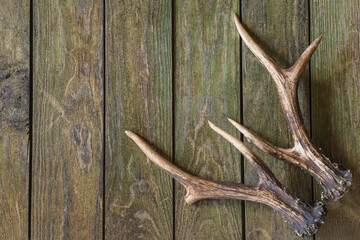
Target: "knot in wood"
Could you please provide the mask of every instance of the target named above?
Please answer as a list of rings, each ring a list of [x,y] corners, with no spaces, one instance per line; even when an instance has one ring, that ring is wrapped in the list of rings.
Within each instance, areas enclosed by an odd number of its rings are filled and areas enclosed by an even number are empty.
[[[3,67],[0,71],[0,122],[5,123],[20,130],[25,130],[26,126],[29,121],[29,73],[28,69],[22,69],[11,67]]]

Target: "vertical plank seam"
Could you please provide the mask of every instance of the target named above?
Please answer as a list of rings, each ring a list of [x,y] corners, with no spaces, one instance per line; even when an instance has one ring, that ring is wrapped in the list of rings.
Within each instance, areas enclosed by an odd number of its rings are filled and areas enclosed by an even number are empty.
[[[28,172],[29,170],[28,193],[28,239],[30,240],[32,231],[31,232],[32,202],[32,152],[33,154],[32,147],[33,125],[33,0],[31,0],[29,8],[29,124],[28,147],[28,157],[29,165]]]
[[[105,223],[106,225],[105,217],[106,209],[105,211],[106,203],[106,194],[105,196],[106,190],[106,163],[105,165],[106,157],[106,124],[106,0],[103,0],[103,167],[103,181],[102,186],[103,184],[103,188],[102,195],[103,193],[102,206],[102,236],[103,240],[105,240]]]
[[[243,118],[244,119],[243,113],[244,115],[243,108],[244,110],[243,91],[243,76],[242,71],[243,73],[243,68],[242,63],[243,65],[242,54],[243,49],[242,46],[242,41],[240,37],[239,36],[240,39],[238,45],[239,43],[239,54],[240,62],[239,60],[240,66],[239,72],[240,76],[240,103],[239,105],[241,109],[240,110],[240,124],[244,124]],[[245,220],[246,219],[245,212],[245,202],[243,199],[241,202],[241,207],[242,227],[242,240],[246,240],[246,233],[245,229],[246,225]],[[240,158],[241,164],[241,183],[243,184],[245,183],[244,166],[244,157],[242,154]],[[241,23],[242,21],[242,2],[243,1],[239,0],[239,16]],[[240,138],[242,142],[244,141],[244,137],[241,133]]]
[[[310,58],[308,67],[308,74],[309,94],[309,99],[308,97],[309,103],[309,129],[310,139],[312,139],[312,126],[313,128],[312,119],[312,92],[311,69],[311,60]],[[310,0],[307,1],[308,15],[308,45],[312,44],[311,43],[311,4]],[[314,184],[314,180],[312,176],[311,177],[311,198],[314,203],[315,199],[315,195],[314,190],[315,192]],[[316,238],[316,234],[313,234],[313,240],[317,239]]]
[[[175,10],[176,0],[172,0],[171,11],[171,31],[172,37],[171,41],[172,55],[171,59],[172,65],[172,77],[171,75],[172,81],[172,87],[171,85],[172,91],[172,160],[174,164],[175,162],[175,130],[175,77],[175,69],[176,71],[175,65],[176,67],[175,60],[176,48],[175,43],[176,39],[175,16]],[[175,206],[176,195],[175,186],[175,179],[172,179],[172,190],[173,194],[172,203],[173,209],[172,214],[173,226],[172,230],[173,232],[172,234],[173,240],[175,240],[175,227],[176,229],[175,223],[176,219],[175,214],[176,211]]]

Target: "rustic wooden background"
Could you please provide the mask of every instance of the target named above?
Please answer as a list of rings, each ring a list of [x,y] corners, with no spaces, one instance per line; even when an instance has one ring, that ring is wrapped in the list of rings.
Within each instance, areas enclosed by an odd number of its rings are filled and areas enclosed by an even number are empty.
[[[303,116],[314,141],[331,159],[352,171],[355,177],[351,189],[340,201],[328,204],[329,213],[326,221],[314,239],[360,239],[360,105],[360,0],[172,0],[0,0],[0,239],[168,239],[292,239],[291,229],[281,216],[266,206],[255,203],[230,200],[208,200],[189,206],[183,201],[184,189],[161,170],[149,162],[136,146],[124,133],[125,128],[134,131],[158,148],[162,154],[189,172],[208,179],[251,183],[256,181],[256,174],[236,150],[210,130],[206,121],[210,119],[228,131],[241,137],[227,121],[226,116],[236,119],[269,141],[285,147],[292,143],[272,80],[250,51],[242,43],[232,20],[233,13],[238,13],[244,25],[261,46],[283,67],[290,67],[311,41],[321,34],[325,37],[302,77],[298,94]],[[263,157],[281,182],[293,193],[308,201],[319,199],[320,186],[300,170],[266,155],[254,148]]]

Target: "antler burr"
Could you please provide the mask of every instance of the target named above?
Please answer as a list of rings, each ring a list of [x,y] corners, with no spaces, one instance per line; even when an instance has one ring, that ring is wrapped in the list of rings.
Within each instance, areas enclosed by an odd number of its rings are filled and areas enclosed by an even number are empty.
[[[243,143],[236,138],[209,121],[210,127],[217,133],[223,137],[238,149],[250,162],[259,176],[258,182],[254,186],[236,183],[218,182],[206,180],[189,174],[172,164],[161,156],[148,144],[140,137],[131,131],[126,131],[126,133],[139,147],[151,161],[171,175],[176,180],[182,184],[186,189],[185,202],[191,204],[203,199],[234,199],[247,200],[261,203],[269,206],[284,216],[294,229],[294,233],[299,236],[308,236],[316,232],[317,230],[324,221],[327,212],[325,206],[321,203],[317,203],[312,206],[291,195],[275,177],[266,164],[250,149]]]
[[[351,185],[352,175],[349,170],[344,171],[339,169],[338,165],[333,163],[325,156],[312,144],[304,124],[300,111],[297,96],[297,87],[300,76],[309,60],[321,41],[322,37],[318,37],[303,53],[293,66],[287,69],[283,69],[276,64],[272,58],[268,56],[250,36],[240,22],[235,13],[234,17],[237,29],[243,41],[270,74],[276,86],[278,93],[282,109],[291,133],[294,144],[293,148],[287,149],[275,146],[257,136],[242,125],[230,119],[229,120],[248,140],[264,151],[278,159],[297,165],[307,172],[310,173],[323,188],[322,199],[328,201],[332,201],[341,198]]]

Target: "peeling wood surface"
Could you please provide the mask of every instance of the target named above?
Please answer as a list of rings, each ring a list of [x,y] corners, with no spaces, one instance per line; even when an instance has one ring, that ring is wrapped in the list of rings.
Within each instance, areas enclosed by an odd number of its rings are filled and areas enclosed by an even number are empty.
[[[104,84],[103,75],[103,5],[101,0],[85,1],[81,0],[69,1],[40,1],[34,1],[33,9],[34,13],[33,25],[34,37],[33,54],[34,58],[33,107],[33,140],[32,172],[31,239],[102,239],[103,173],[103,88]]]
[[[171,161],[172,155],[172,29],[171,18],[172,14],[171,1],[164,0],[158,1],[148,0],[142,1],[106,0],[106,7],[106,153],[106,184],[105,239],[171,239],[173,235],[173,184],[172,179],[155,165],[150,163],[125,134],[125,130],[131,130],[143,136],[149,143],[154,144],[159,151]]]
[[[311,38],[313,39],[320,34],[324,36],[323,41],[316,53],[311,65],[313,129],[313,137],[315,144],[323,150],[331,160],[351,170],[354,177],[350,190],[339,201],[328,204],[329,214],[326,222],[317,235],[317,239],[359,239],[360,233],[359,203],[360,199],[360,164],[359,160],[360,150],[360,93],[360,17],[359,13],[360,5],[360,0],[342,1],[328,1],[316,0],[311,3],[312,12],[311,17]],[[317,198],[320,194],[321,189],[317,188]]]
[[[175,56],[176,69],[175,76],[175,163],[183,169],[192,174],[209,180],[241,182],[241,155],[209,127],[207,121],[211,120],[231,133],[239,135],[227,120],[227,116],[238,119],[241,111],[240,98],[240,39],[237,34],[233,20],[233,13],[238,12],[239,6],[237,1],[177,1],[175,8],[175,47],[176,51]],[[183,187],[177,183],[175,189],[175,239],[242,239],[242,224],[241,201],[218,200],[220,201],[205,200],[193,205],[186,204],[184,200],[185,192]]]
[[[28,138],[29,109],[29,2],[25,0],[13,1],[1,0],[0,3],[0,239],[26,239],[28,232],[28,210],[29,166],[29,136]]]
[[[277,1],[250,0],[242,2],[242,22],[253,37],[264,49],[281,67],[286,68],[292,66],[308,45],[308,11],[306,1]],[[275,85],[269,74],[245,45],[243,44],[242,60],[243,108],[244,125],[275,145],[285,147],[293,146],[290,132],[285,120]],[[245,202],[246,239],[293,239],[290,225],[278,214],[274,214],[272,210],[266,206],[250,202]],[[252,144],[249,144],[266,162],[277,177],[291,193],[307,201],[311,200],[312,194],[311,178],[307,176],[300,169],[266,155]],[[307,68],[300,79],[298,93],[305,124],[309,127],[309,73]],[[251,165],[245,162],[245,183],[253,183],[257,181],[257,176]]]
[[[267,72],[241,42],[232,19],[232,14],[241,12],[242,22],[258,43],[283,67],[290,67],[310,42],[320,35],[325,36],[300,81],[299,95],[301,110],[307,127],[311,129],[314,142],[329,157],[353,172],[354,180],[349,192],[340,201],[327,203],[329,211],[326,221],[314,239],[357,239],[360,233],[359,147],[360,143],[359,100],[360,83],[359,0],[326,1],[254,0],[167,1],[143,0],[114,0],[32,1],[33,16],[30,20],[30,1],[20,0],[12,1],[0,0],[0,239],[26,239],[30,229],[32,239],[155,239],[268,239],[292,239],[291,230],[280,214],[273,213],[270,208],[260,204],[230,200],[205,200],[189,206],[184,201],[185,192],[183,187],[174,183],[169,176],[149,161],[125,135],[124,130],[131,130],[143,137],[165,157],[190,173],[207,179],[240,182],[243,176],[247,184],[256,181],[256,174],[246,162],[243,170],[241,155],[207,126],[207,119],[211,120],[230,133],[241,136],[225,118],[230,117],[240,122],[267,140],[279,146],[290,146],[290,135],[280,105],[274,83]],[[277,177],[290,192],[306,201],[320,198],[321,188],[299,169],[271,158],[249,144],[269,165]],[[33,68],[33,106],[29,106],[30,101],[29,92],[30,68]],[[33,55],[30,54],[30,29],[33,29]],[[32,131],[32,157],[30,151],[28,131]],[[33,65],[29,66],[30,56],[33,56]],[[27,126],[32,113],[32,126]]]

